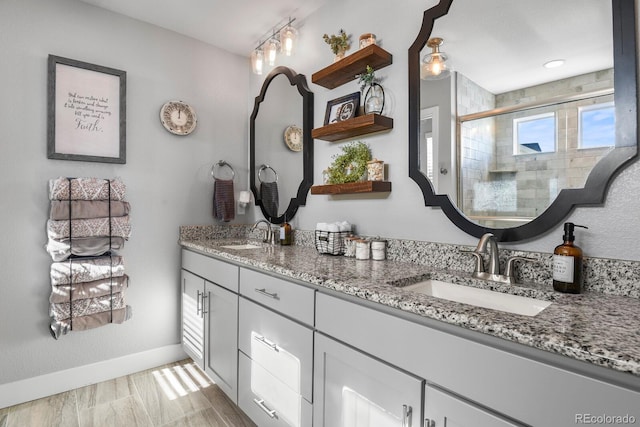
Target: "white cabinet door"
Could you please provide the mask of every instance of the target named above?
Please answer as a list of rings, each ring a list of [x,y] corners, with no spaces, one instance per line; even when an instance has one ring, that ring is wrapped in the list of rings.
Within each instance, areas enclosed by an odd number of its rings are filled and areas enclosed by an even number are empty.
[[[314,379],[314,427],[419,427],[421,422],[423,380],[408,374],[316,332],[315,336]]]
[[[238,320],[238,295],[218,285],[205,281],[205,293],[203,305],[206,322],[205,327],[205,371],[233,402],[237,404],[237,358],[238,342],[237,338]]]
[[[509,422],[474,405],[433,387],[426,385],[425,392],[424,427],[514,427],[520,425]]]
[[[191,357],[198,366],[204,367],[204,319],[202,313],[202,305],[204,289],[204,280],[201,278],[185,270],[181,270],[181,277],[182,323],[181,327],[182,343],[184,351]]]

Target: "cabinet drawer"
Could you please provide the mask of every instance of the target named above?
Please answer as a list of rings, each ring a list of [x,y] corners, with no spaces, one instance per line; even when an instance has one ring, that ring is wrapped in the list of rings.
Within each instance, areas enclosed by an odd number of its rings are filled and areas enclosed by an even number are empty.
[[[274,310],[282,313],[306,324],[313,325],[314,319],[314,290],[294,283],[250,270],[244,269],[240,269],[240,293],[248,298],[260,303]]]
[[[313,334],[312,330],[244,298],[240,298],[239,309],[239,348],[254,361],[293,390],[311,402],[312,399]]]
[[[217,284],[234,292],[238,293],[238,273],[239,267],[233,265],[207,256],[183,249],[182,252],[182,267],[187,270],[213,283]]]
[[[291,389],[241,352],[239,352],[239,384],[238,405],[259,427],[312,427],[312,405]]]

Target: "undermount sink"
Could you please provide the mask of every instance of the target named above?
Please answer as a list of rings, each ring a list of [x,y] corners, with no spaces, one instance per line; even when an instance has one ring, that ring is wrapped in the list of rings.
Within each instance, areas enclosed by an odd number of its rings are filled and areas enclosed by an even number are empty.
[[[402,287],[404,289],[413,292],[427,295],[438,298],[491,309],[528,316],[534,316],[538,314],[547,307],[552,304],[551,302],[537,299],[466,286],[430,279]]]
[[[237,250],[257,249],[261,248],[261,246],[253,244],[247,243],[245,244],[236,244],[226,245],[220,246],[223,248]]]

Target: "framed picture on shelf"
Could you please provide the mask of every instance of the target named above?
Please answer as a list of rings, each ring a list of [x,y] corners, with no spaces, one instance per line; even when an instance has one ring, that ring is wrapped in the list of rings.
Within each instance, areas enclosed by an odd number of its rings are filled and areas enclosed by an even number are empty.
[[[61,57],[48,55],[48,91],[47,155],[49,159],[71,160],[126,164],[126,72],[110,68]]]
[[[324,122],[324,125],[326,125],[343,121],[350,119],[356,116],[360,103],[360,92],[357,92],[329,101],[327,105]]]

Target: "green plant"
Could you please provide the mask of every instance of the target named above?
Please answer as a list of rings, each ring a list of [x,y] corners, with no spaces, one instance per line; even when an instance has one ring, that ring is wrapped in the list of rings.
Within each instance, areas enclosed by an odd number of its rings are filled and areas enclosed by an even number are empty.
[[[367,162],[371,160],[371,153],[368,145],[360,141],[350,143],[342,148],[343,154],[333,156],[334,160],[327,170],[328,172],[328,180],[329,184],[338,184],[355,182],[361,179],[365,174],[367,167]]]
[[[350,36],[345,33],[343,29],[340,29],[339,35],[333,35],[329,36],[326,34],[323,35],[323,38],[326,43],[330,45],[331,49],[334,54],[338,54],[339,51],[347,51],[350,47],[350,42],[349,40]]]
[[[372,86],[373,84],[378,82],[378,78],[375,75],[375,70],[371,66],[367,65],[364,73],[357,75],[360,84],[360,88],[363,93],[368,86]]]

